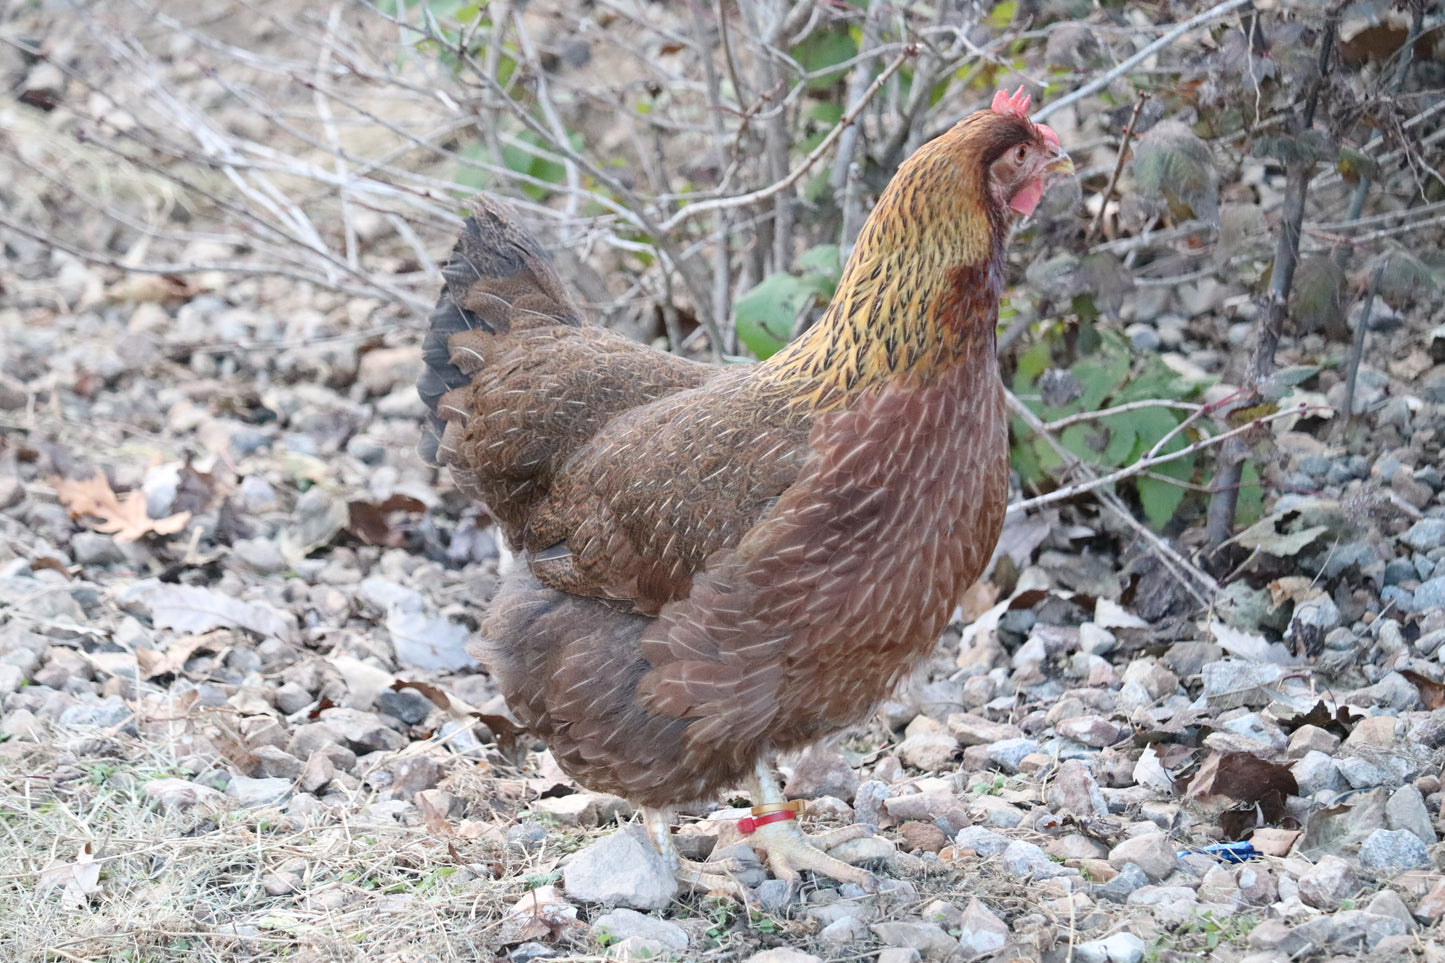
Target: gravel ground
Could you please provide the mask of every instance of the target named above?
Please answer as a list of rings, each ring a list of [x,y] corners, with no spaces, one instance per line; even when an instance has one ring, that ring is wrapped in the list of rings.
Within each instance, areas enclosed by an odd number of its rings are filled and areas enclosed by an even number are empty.
[[[867,823],[876,831],[843,852],[884,880],[877,895],[811,881],[795,899],[757,867],[740,874],[754,895],[748,908],[672,890],[623,800],[581,790],[516,726],[465,647],[508,559],[486,517],[416,459],[420,316],[395,304],[282,278],[175,280],[98,267],[5,230],[0,332],[0,917],[0,957],[17,960],[394,960],[666,958],[690,960],[1082,960],[1445,960],[1441,760],[1445,737],[1445,520],[1440,451],[1445,432],[1445,318],[1438,306],[1378,320],[1360,380],[1359,415],[1274,422],[1273,487],[1218,603],[1203,611],[1133,536],[1087,498],[1011,521],[993,574],[973,592],[927,669],[865,728],[782,766],[790,794],[809,798],[811,827]],[[1122,309],[1134,349],[1228,380],[1249,325],[1221,307],[1235,292],[1222,288],[1139,298]],[[732,799],[680,816],[683,852],[741,856]],[[60,210],[76,201],[0,157],[0,190]],[[1344,375],[1330,365],[1300,380],[1296,400],[1340,405]],[[1282,363],[1311,366],[1340,348],[1313,334],[1286,343]],[[84,233],[90,221],[56,222],[49,229]],[[1198,529],[1170,532],[1186,553]]]

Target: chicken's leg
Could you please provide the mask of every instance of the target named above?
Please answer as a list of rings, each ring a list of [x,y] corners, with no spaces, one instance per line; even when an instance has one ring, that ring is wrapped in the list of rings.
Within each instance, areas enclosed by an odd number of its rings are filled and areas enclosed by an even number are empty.
[[[877,881],[872,873],[828,855],[825,851],[843,842],[869,834],[867,827],[856,825],[809,837],[800,831],[792,808],[787,805],[766,761],[759,760],[748,780],[757,807],[767,809],[770,813],[754,816],[755,827],[747,835],[747,842],[755,851],[767,853],[773,875],[796,887],[800,881],[800,870],[810,870],[842,882],[857,883],[870,893],[877,890]]]
[[[675,848],[671,833],[672,813],[667,810],[644,807],[644,818],[647,831],[652,843],[668,864],[677,880],[687,889],[703,889],[710,895],[730,896],[745,904],[746,896],[745,888],[727,873],[737,867],[732,859],[703,863],[682,858]]]

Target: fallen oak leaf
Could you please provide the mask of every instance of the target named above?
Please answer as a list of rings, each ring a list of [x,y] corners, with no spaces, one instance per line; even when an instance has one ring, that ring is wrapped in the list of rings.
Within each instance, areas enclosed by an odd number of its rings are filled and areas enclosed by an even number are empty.
[[[348,513],[347,531],[365,544],[398,547],[405,541],[405,531],[391,527],[390,517],[399,512],[415,514],[425,511],[426,505],[417,498],[401,494],[393,494],[382,501],[352,500],[347,503]]]
[[[1292,734],[1303,726],[1308,725],[1330,732],[1342,739],[1349,736],[1358,720],[1364,718],[1364,714],[1353,710],[1347,706],[1340,704],[1332,715],[1321,698],[1307,713],[1279,719],[1280,726],[1287,733]]]
[[[133,542],[148,534],[170,535],[182,531],[190,521],[191,512],[181,512],[162,519],[151,519],[147,513],[144,494],[136,490],[117,497],[102,471],[97,472],[93,478],[79,482],[60,478],[51,479],[50,484],[73,519],[90,518],[85,523],[98,532],[113,534],[117,543]]]
[[[1240,839],[1258,825],[1276,824],[1287,816],[1286,800],[1299,793],[1297,780],[1289,768],[1246,753],[1212,753],[1201,765],[1199,770],[1189,782],[1186,792],[1191,799],[1206,803],[1223,799],[1232,800],[1241,805],[1219,813],[1219,823],[1227,839]]]
[[[1415,686],[1419,693],[1420,700],[1428,711],[1433,711],[1440,708],[1445,707],[1445,684],[1432,680],[1418,672],[1411,670],[1401,670],[1400,674]]]

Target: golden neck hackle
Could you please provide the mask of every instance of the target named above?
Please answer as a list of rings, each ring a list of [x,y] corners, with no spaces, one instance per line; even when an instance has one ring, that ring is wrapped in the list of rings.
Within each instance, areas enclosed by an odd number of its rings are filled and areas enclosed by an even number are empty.
[[[969,150],[969,125],[964,124],[918,151],[899,171],[861,230],[833,299],[822,318],[801,337],[764,363],[764,379],[792,387],[794,401],[820,411],[845,405],[849,398],[882,384],[908,378],[926,381],[983,351],[992,352],[1001,285],[1002,256],[1010,218],[990,210],[983,168],[964,159],[977,155]],[[815,386],[812,391],[796,392],[801,383]]]

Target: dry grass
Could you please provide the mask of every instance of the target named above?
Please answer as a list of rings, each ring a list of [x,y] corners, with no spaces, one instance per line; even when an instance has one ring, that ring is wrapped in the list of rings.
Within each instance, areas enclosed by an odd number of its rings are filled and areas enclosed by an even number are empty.
[[[146,783],[179,773],[156,765],[145,747],[128,738],[104,735],[41,743],[7,742],[0,768],[0,818],[9,869],[0,879],[0,943],[6,960],[46,960],[474,960],[496,949],[496,924],[525,887],[525,876],[494,881],[491,870],[512,868],[497,860],[491,843],[457,837],[443,839],[396,819],[366,791],[299,817],[280,805],[243,809],[221,794],[187,808],[166,807],[147,796]],[[270,894],[266,885],[282,869],[300,870],[295,892]]]

